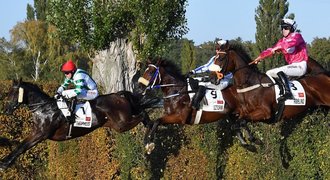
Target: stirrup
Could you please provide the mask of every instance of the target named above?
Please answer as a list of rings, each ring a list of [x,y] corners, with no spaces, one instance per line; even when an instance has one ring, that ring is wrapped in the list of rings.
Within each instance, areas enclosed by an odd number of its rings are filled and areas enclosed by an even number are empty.
[[[279,101],[284,101],[290,99],[294,99],[292,93],[286,93],[284,94],[277,99]]]

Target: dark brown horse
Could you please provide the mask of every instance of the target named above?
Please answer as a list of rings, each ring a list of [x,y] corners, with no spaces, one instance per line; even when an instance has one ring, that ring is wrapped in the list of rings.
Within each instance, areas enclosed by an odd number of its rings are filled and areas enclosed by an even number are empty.
[[[161,124],[202,124],[214,122],[228,117],[235,120],[235,110],[238,105],[235,97],[237,96],[236,88],[232,86],[221,91],[224,99],[226,103],[223,111],[218,112],[202,111],[200,120],[196,123],[196,115],[197,111],[192,108],[188,90],[188,86],[186,78],[176,66],[170,61],[162,59],[158,59],[156,63],[148,62],[146,70],[139,80],[140,85],[143,86],[143,90],[148,91],[157,88],[161,88],[164,100],[164,115],[155,121],[154,125],[150,133],[149,138],[152,137],[158,125]],[[240,131],[237,131],[237,136],[242,145],[247,145],[247,142],[243,139]],[[258,143],[247,128],[245,125],[246,130],[250,141]],[[152,142],[149,150],[146,146],[149,154],[154,147]],[[242,122],[235,121],[235,123],[240,123]]]
[[[118,132],[123,132],[131,129],[141,122],[145,122],[149,121],[148,115],[144,112],[144,108],[146,108],[153,104],[154,102],[147,100],[144,104],[138,97],[127,91],[123,91],[106,95],[101,95],[94,100],[89,101],[92,109],[92,124],[90,128],[72,127],[71,136],[67,137],[70,126],[63,114],[56,104],[57,100],[49,96],[41,90],[37,85],[19,80],[19,82],[14,82],[12,87],[9,92],[8,98],[10,103],[5,108],[5,112],[8,114],[12,114],[12,112],[22,104],[24,104],[32,111],[34,124],[32,133],[27,137],[8,155],[0,161],[0,168],[4,169],[14,162],[17,157],[40,142],[48,139],[56,141],[62,141],[83,136],[91,132],[100,127],[109,127]]]
[[[241,105],[239,109],[239,118],[241,118],[253,121],[267,121],[272,119],[279,106],[276,101],[274,89],[275,85],[271,79],[264,73],[260,72],[255,64],[249,65],[252,60],[240,44],[227,42],[227,44],[222,45],[221,48],[222,53],[215,63],[220,66],[221,72],[216,73],[224,73],[233,72],[234,82],[239,92],[238,95],[238,100]],[[282,116],[278,116],[278,118],[289,119],[293,118],[307,111],[308,109],[320,106],[330,107],[330,95],[329,91],[330,87],[330,80],[329,73],[325,70],[316,62],[311,58],[308,63],[308,74],[298,79],[304,88],[306,95],[306,103],[302,106],[285,106]],[[213,81],[217,81],[217,77],[216,74],[212,73],[211,77]]]

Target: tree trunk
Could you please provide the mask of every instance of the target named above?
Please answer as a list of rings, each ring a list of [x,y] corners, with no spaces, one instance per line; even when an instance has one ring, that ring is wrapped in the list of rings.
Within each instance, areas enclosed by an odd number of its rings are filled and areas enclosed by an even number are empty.
[[[93,60],[92,76],[98,85],[99,87],[99,91],[103,93],[103,94],[107,94],[123,90],[133,91],[135,86],[133,82],[137,77],[137,65],[136,56],[133,51],[132,43],[125,39],[118,39],[110,44],[109,49],[100,51],[98,52]]]

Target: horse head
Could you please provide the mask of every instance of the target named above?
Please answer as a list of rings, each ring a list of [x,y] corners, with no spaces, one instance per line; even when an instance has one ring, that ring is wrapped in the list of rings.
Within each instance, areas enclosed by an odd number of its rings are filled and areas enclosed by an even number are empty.
[[[144,93],[148,90],[150,90],[167,86],[169,86],[169,84],[175,84],[183,82],[185,82],[184,76],[182,75],[180,70],[176,66],[173,62],[167,60],[161,59],[157,59],[153,61],[148,60],[146,66],[147,66],[143,74],[139,79],[138,81],[140,86],[140,90],[144,91]]]
[[[42,101],[46,98],[48,101],[50,98],[48,95],[41,91],[39,87],[38,86],[31,83],[23,82],[22,79],[17,80],[13,80],[13,83],[11,88],[8,93],[7,100],[8,101],[5,106],[4,109],[5,114],[11,114],[18,108],[23,104],[28,105],[30,105],[36,102],[40,102],[40,100]]]
[[[24,98],[24,88],[23,90],[20,86],[22,81],[20,78],[17,82],[17,80],[13,80],[12,86],[8,93],[7,99],[7,103],[5,104],[4,111],[5,114],[13,114],[13,113],[23,102],[26,98]]]
[[[255,64],[248,65],[251,61],[251,59],[246,51],[242,45],[236,42],[232,41],[226,41],[226,43],[218,47],[218,49],[220,52],[216,58],[215,57],[214,65],[209,68],[210,72],[211,70],[210,76],[211,82],[215,84],[218,84],[225,74],[230,73],[235,73],[242,70],[247,71],[251,70],[257,72],[258,72],[258,70]]]

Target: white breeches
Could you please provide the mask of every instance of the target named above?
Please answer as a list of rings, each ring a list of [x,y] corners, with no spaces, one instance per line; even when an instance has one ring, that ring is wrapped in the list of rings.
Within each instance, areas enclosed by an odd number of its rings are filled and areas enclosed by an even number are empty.
[[[278,72],[282,71],[288,76],[302,76],[306,73],[307,69],[307,62],[305,61],[301,61],[303,62],[294,63],[280,67],[268,70],[266,73],[269,76],[274,77],[278,77],[277,74]]]

